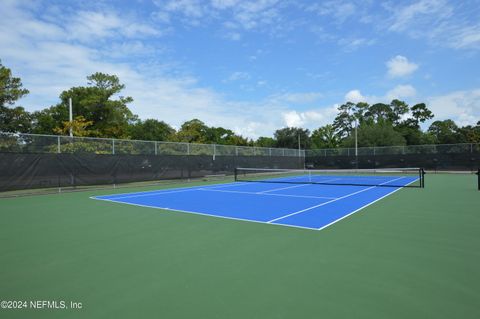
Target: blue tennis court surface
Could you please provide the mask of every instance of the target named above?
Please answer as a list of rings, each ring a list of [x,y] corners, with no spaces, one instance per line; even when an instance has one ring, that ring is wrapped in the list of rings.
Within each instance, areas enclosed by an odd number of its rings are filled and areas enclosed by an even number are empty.
[[[311,229],[322,229],[397,191],[399,187],[356,186],[334,185],[291,184],[252,182],[237,182],[233,183],[142,192],[91,197],[100,200],[181,212],[198,214],[231,219]],[[419,179],[415,177],[403,177],[393,176],[380,183],[385,186],[391,183],[396,185],[400,183],[405,186],[414,182]]]

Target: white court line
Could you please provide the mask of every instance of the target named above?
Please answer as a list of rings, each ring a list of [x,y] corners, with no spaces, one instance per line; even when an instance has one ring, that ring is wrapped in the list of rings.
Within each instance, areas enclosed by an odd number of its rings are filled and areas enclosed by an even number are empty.
[[[278,188],[273,189],[259,192],[256,193],[258,194],[263,194],[276,191],[287,189],[302,187],[312,185],[320,182],[311,182],[313,183],[309,183],[298,185],[286,187]],[[321,181],[320,184],[322,183],[334,181],[339,179],[340,178],[335,178],[333,179],[329,179],[325,181]],[[319,198],[334,199],[334,197],[311,197],[314,198]]]
[[[326,197],[316,196],[300,195],[280,194],[274,194],[259,192],[236,191],[221,190],[215,189],[200,189],[202,188],[196,190],[207,191],[215,192],[232,193],[247,194],[258,195],[271,196],[290,197],[303,198],[324,199],[337,199],[334,197]]]
[[[145,192],[124,193],[107,195],[99,195],[102,196],[115,196],[109,199],[131,198],[138,197],[151,196],[171,193],[182,192],[186,191],[197,190],[200,188],[210,188],[214,189],[218,188],[238,186],[246,185],[252,183],[243,182],[245,183],[234,183],[216,184],[204,186],[200,185],[187,187],[174,188],[170,188],[174,190],[169,190],[169,188]],[[117,195],[126,195],[124,196],[116,196]],[[95,198],[98,196],[94,196]]]
[[[390,195],[402,189],[402,187],[399,187],[391,192],[363,206],[336,220],[330,223],[319,228],[318,229],[318,230],[322,230],[328,227],[345,218],[361,210]],[[419,180],[417,179],[405,185],[406,186],[407,186]]]
[[[312,185],[310,184],[302,184],[300,185],[291,186],[287,187],[277,188],[265,191],[257,192],[257,194],[264,194],[270,192],[281,190],[294,188],[303,187],[308,185]]]
[[[401,186],[393,191],[358,209],[320,228],[315,228],[303,226],[279,223],[272,223],[272,221],[265,222],[248,219],[245,219],[233,217],[229,217],[213,214],[204,213],[192,211],[187,211],[175,209],[153,206],[124,202],[113,199],[105,199],[92,196],[89,198],[116,203],[151,208],[165,210],[176,212],[181,212],[221,218],[234,220],[245,221],[263,224],[273,225],[312,230],[321,230],[351,215],[372,204],[401,189]],[[243,183],[236,182],[238,183],[212,184],[213,187],[207,186],[202,186],[203,190],[211,190],[205,188],[213,188],[235,186],[240,185],[251,184],[251,182]],[[360,192],[364,191],[377,186],[373,186],[369,188],[355,193],[349,194],[343,197],[334,199],[335,200],[327,202],[308,209],[312,209],[334,201],[343,198],[353,195]],[[177,190],[184,190],[188,189],[199,190],[199,186],[193,186],[189,187],[184,187]],[[293,215],[290,214],[276,219],[278,220]],[[392,182],[405,177],[401,177],[387,182]],[[417,179],[405,185],[410,185],[419,179]],[[263,194],[266,195],[282,195],[280,194]],[[222,191],[213,189],[210,191]],[[162,190],[157,191],[151,191],[154,192],[161,192]],[[292,197],[296,195],[288,195]],[[132,194],[130,193],[122,193],[125,194]],[[381,184],[386,184],[386,182]],[[295,214],[300,212],[296,212]]]
[[[188,188],[190,189],[181,189],[170,191],[157,192],[144,194],[145,193],[133,195],[121,196],[114,197],[111,199],[115,199],[134,198],[138,197],[155,196],[165,194],[175,193],[182,192],[193,191],[198,189],[192,188]],[[110,195],[105,195],[108,196]]]
[[[340,200],[357,194],[371,189],[376,187],[378,186],[373,186],[362,190],[352,193],[346,195],[326,202],[321,204],[310,207],[307,208],[296,212],[291,213],[287,215],[276,218],[272,220],[268,221],[268,223],[271,223],[282,219],[302,213],[306,211],[308,211],[331,203]],[[403,178],[405,177],[401,177],[396,179],[388,181],[388,182],[392,182]],[[379,184],[379,186],[388,183],[386,182]]]
[[[285,226],[293,228],[297,228],[304,229],[313,230],[317,231],[319,229],[309,227],[292,225],[272,224],[262,221],[258,221],[249,219],[245,219],[233,217],[229,217],[220,215],[211,214],[198,212],[167,208],[154,206],[145,205],[126,202],[112,200],[110,199],[106,199],[91,197],[89,198],[104,201],[121,204],[125,204],[135,206],[158,209],[163,210],[193,214],[220,218],[240,221],[251,222],[268,225],[281,226],[281,227]]]

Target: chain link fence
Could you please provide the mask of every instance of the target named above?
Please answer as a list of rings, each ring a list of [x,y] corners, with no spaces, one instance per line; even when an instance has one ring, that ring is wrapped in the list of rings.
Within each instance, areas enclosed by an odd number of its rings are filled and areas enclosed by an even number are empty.
[[[281,168],[304,168],[305,152],[300,150],[209,144],[202,144],[98,138],[26,134],[0,133],[0,192],[9,196],[11,191],[16,195],[19,191],[28,193],[61,191],[74,190],[102,185],[106,187],[136,183],[151,185],[161,182],[175,181],[206,180],[213,178],[230,178],[236,167]]]
[[[354,148],[318,149],[310,150],[306,150],[305,164],[307,168],[333,169],[369,168],[418,167],[436,171],[476,171],[480,166],[480,144],[470,143],[462,144],[441,144],[419,145],[399,146],[377,147],[362,147],[357,149],[357,154]]]
[[[20,134],[4,133],[0,132],[0,152],[17,153],[81,153],[104,154],[153,155],[199,155],[222,156],[278,156],[301,157],[305,156],[305,150],[281,148],[272,148],[241,146],[210,144],[201,144],[177,142],[153,141],[131,140],[84,137],[77,137],[31,134]]]
[[[463,153],[480,154],[480,144],[470,143],[462,143],[458,144],[437,144],[419,145],[397,146],[367,147],[358,147],[358,156],[394,155],[423,154],[459,154]],[[316,149],[306,150],[306,157],[322,156],[326,157],[331,156],[356,156],[355,148],[335,148],[331,149]]]

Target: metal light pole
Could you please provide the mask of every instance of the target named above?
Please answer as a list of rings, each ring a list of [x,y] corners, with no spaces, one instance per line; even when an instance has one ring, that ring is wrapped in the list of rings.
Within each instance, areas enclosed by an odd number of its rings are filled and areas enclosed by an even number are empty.
[[[300,137],[300,133],[298,133],[298,147],[299,155],[301,150]]]
[[[298,134],[298,157],[300,161],[301,158],[301,147],[300,132]],[[305,159],[304,157],[303,164],[303,169],[305,169]]]
[[[72,125],[73,119],[72,102],[72,98],[69,98],[69,123],[70,121],[69,133],[70,137],[73,137],[73,130]]]
[[[355,157],[356,167],[358,170],[358,132],[357,134],[358,128],[358,122],[356,118],[355,121]]]

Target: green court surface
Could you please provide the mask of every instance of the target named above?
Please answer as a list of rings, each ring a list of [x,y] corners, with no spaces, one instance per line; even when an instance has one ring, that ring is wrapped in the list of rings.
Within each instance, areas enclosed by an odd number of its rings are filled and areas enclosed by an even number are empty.
[[[321,231],[308,230],[230,220],[92,200],[90,196],[148,190],[144,188],[92,191],[0,199],[0,300],[81,302],[83,309],[0,309],[0,318],[243,318],[467,318],[480,318],[480,193],[476,188],[476,176],[457,174],[428,174],[425,189],[402,189],[353,215]],[[195,185],[189,183],[172,187]]]

